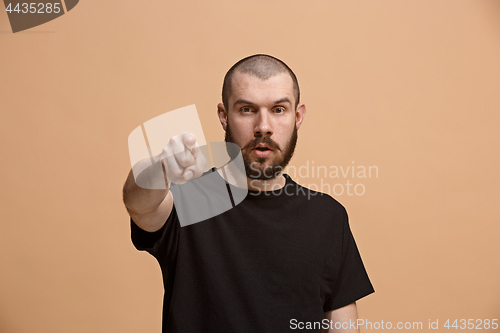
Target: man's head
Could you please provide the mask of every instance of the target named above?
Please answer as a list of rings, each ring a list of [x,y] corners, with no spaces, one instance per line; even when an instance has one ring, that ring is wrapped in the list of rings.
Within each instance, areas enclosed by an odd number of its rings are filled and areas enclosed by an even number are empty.
[[[248,178],[265,180],[274,178],[282,171],[292,157],[297,139],[297,132],[303,120],[306,110],[304,104],[299,103],[300,94],[296,77],[289,67],[281,61],[268,55],[254,55],[238,62],[229,70],[225,77],[223,87],[223,103],[218,104],[218,115],[226,134],[225,138],[226,142],[234,142],[241,148]]]
[[[283,61],[271,56],[263,54],[257,54],[245,58],[239,61],[232,66],[225,75],[222,90],[222,101],[227,111],[229,99],[232,92],[232,79],[236,71],[237,72],[249,74],[262,80],[266,80],[271,77],[283,73],[288,73],[293,83],[293,91],[295,100],[294,107],[297,108],[300,98],[300,91],[297,78],[294,73]]]

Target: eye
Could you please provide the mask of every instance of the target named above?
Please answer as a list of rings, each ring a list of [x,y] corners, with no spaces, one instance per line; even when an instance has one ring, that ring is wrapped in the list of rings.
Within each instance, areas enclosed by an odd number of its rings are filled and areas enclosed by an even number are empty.
[[[285,108],[283,107],[279,107],[275,108],[275,113],[276,113],[280,114],[285,112]]]
[[[251,113],[252,111],[253,110],[249,107],[242,107],[240,110],[241,112],[246,113]]]

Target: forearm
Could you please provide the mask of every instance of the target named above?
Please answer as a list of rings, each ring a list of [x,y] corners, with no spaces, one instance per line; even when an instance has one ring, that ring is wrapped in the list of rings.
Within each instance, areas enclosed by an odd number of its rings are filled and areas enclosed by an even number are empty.
[[[137,181],[135,180],[133,170],[130,170],[129,174],[123,188],[123,198],[126,208],[131,212],[137,214],[146,214],[152,212],[158,208],[158,207],[168,194],[169,190],[161,167],[161,163],[157,157],[154,164],[144,169],[137,177]],[[165,189],[161,189],[158,187],[166,187]]]

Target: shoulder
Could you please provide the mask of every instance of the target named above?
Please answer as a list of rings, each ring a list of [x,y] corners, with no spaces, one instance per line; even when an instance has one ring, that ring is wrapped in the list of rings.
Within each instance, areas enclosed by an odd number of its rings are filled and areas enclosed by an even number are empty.
[[[301,185],[293,181],[293,187],[296,194],[296,204],[302,209],[308,211],[309,217],[325,230],[341,230],[348,222],[348,217],[346,208],[337,200],[327,193],[324,193]]]
[[[310,204],[319,206],[326,209],[340,213],[345,214],[347,213],[345,207],[337,200],[330,195],[330,194],[318,191],[311,188],[306,187],[299,184],[292,180],[292,183],[296,189],[298,195],[302,196],[302,199],[307,200]]]

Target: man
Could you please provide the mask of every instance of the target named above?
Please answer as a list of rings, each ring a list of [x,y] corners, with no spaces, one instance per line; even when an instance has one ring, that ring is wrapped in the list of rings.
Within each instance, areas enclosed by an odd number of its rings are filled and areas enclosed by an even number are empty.
[[[289,67],[281,61],[268,55],[254,55],[241,60],[228,71],[224,80],[221,104],[217,106],[219,119],[226,133],[225,140],[237,144],[241,149],[245,167],[249,192],[244,201],[228,211],[193,225],[181,227],[170,190],[148,190],[137,187],[131,170],[124,187],[124,201],[131,218],[132,240],[137,249],[149,251],[158,261],[162,270],[165,290],[162,332],[287,332],[291,330],[312,329],[318,332],[323,329],[333,332],[358,332],[357,328],[346,324],[355,322],[357,318],[356,301],[373,291],[349,227],[346,211],[342,205],[328,195],[311,191],[299,185],[283,172],[294,152],[298,132],[306,113],[306,106],[301,102],[297,79]],[[172,138],[157,160],[162,160],[171,189],[201,176],[206,160],[197,147],[195,137],[189,133],[183,133]]]

